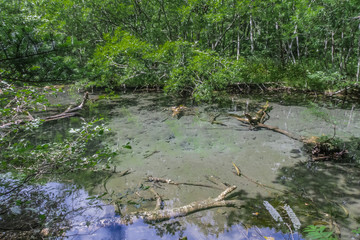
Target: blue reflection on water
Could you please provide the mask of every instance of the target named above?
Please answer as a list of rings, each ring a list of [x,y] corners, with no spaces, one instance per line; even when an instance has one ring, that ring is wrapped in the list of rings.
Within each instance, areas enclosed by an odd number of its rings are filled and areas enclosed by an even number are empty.
[[[141,221],[139,221],[131,225],[114,225],[101,228],[91,233],[76,234],[68,232],[68,236],[72,236],[75,240],[100,239],[110,239],[135,240],[146,239],[150,240],[154,239],[177,240],[185,236],[189,239],[204,239],[209,240],[213,239],[230,240],[236,239],[241,240],[255,240],[266,239],[262,236],[271,237],[277,240],[284,239],[304,239],[297,233],[292,235],[288,234],[284,234],[273,229],[267,228],[261,228],[253,227],[249,229],[245,229],[241,224],[234,225],[225,232],[220,233],[216,235],[206,235],[202,233],[198,226],[191,224],[187,224],[184,232],[172,234],[167,234],[159,236],[155,229]]]
[[[297,232],[292,235],[278,232],[274,229],[253,227],[248,229],[244,228],[242,224],[236,224],[229,227],[224,231],[216,234],[205,234],[199,226],[193,223],[182,221],[180,228],[174,231],[167,231],[162,222],[154,225],[144,223],[141,219],[130,225],[125,225],[114,223],[121,219],[115,212],[114,207],[92,197],[82,188],[78,188],[74,185],[55,182],[49,182],[43,185],[33,185],[25,186],[19,193],[18,197],[22,198],[25,200],[35,196],[42,196],[42,199],[34,201],[35,206],[28,206],[22,209],[17,209],[19,216],[26,213],[27,209],[31,209],[39,214],[46,214],[49,219],[56,216],[65,216],[64,219],[72,228],[66,232],[65,236],[69,239],[83,240],[114,239],[120,240],[161,239],[177,240],[185,236],[189,239],[219,239],[223,240],[232,239],[255,239],[264,239],[264,236],[276,239],[303,239]],[[2,178],[2,183],[6,182],[11,185],[15,185],[16,181],[6,176],[6,179]],[[105,227],[100,227],[99,222],[105,219],[109,222]],[[8,202],[2,202],[2,204],[8,204],[8,208],[16,207],[16,203]],[[0,193],[6,189],[0,183]],[[167,222],[168,224],[175,221],[174,219]],[[5,200],[4,195],[0,199]]]

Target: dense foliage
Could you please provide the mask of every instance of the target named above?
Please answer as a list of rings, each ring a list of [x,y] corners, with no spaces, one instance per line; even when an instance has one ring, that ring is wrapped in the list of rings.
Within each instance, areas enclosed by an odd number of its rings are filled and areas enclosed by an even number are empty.
[[[337,1],[333,0],[316,1],[304,0],[267,1],[251,0],[189,0],[185,1],[143,0],[90,0],[86,1],[74,0],[0,0],[0,46],[0,78],[4,80],[37,82],[42,81],[69,81],[110,88],[122,86],[160,86],[172,93],[189,93],[197,99],[208,100],[230,85],[237,83],[251,83],[278,82],[284,85],[315,89],[340,88],[357,83],[359,79],[360,55],[360,6],[356,0]]]

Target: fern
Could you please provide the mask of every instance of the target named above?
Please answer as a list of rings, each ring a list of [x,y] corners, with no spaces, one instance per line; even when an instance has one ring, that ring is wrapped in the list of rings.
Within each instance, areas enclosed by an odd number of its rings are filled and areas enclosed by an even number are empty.
[[[311,226],[307,226],[304,230],[305,233],[307,233],[306,236],[307,239],[316,240],[335,240],[338,238],[333,237],[333,232],[324,231],[326,230],[326,227],[324,226],[319,226],[309,225]]]

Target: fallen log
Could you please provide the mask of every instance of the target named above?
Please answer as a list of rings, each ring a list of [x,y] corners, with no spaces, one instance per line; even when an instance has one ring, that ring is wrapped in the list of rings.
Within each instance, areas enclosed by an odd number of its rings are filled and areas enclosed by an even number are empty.
[[[85,92],[84,97],[83,95],[83,99],[81,103],[81,104],[76,107],[72,108],[70,107],[62,113],[55,115],[47,117],[43,119],[45,122],[50,121],[57,120],[65,118],[67,118],[75,116],[79,114],[77,111],[82,110],[89,97],[88,96],[88,92]]]
[[[236,186],[231,186],[226,189],[222,192],[215,198],[210,198],[205,200],[194,202],[180,207],[169,209],[160,210],[162,198],[154,191],[154,193],[157,199],[155,210],[151,211],[134,212],[127,215],[123,217],[113,218],[106,218],[99,220],[96,224],[88,225],[88,222],[82,222],[72,226],[72,231],[76,231],[78,235],[79,234],[89,234],[89,232],[94,232],[101,228],[106,227],[112,227],[115,225],[125,225],[134,223],[134,222],[143,220],[145,222],[157,222],[185,216],[203,210],[219,207],[236,207],[240,208],[242,206],[242,202],[239,200],[226,200],[225,198],[232,192],[236,189]]]
[[[208,209],[219,207],[236,207],[240,208],[242,202],[239,200],[226,200],[225,198],[232,192],[236,189],[236,186],[231,186],[226,189],[222,192],[215,198],[210,198],[205,200],[193,202],[189,204],[179,207],[168,209],[160,210],[161,202],[161,198],[158,194],[153,192],[156,196],[157,202],[155,210],[150,211],[134,212],[129,214],[122,218],[118,218],[112,219],[106,218],[101,220],[96,223],[98,224],[88,227],[87,227],[86,223],[79,223],[79,228],[86,228],[91,231],[104,227],[118,225],[131,224],[137,221],[142,220],[145,222],[155,222],[168,220],[174,218],[186,216],[195,212]]]
[[[240,207],[241,200],[225,200],[226,196],[228,195],[236,189],[236,186],[232,186],[228,188],[215,198],[211,198],[204,200],[195,202],[176,208],[160,210],[148,211],[138,213],[138,215],[142,217],[146,222],[161,221],[188,215],[195,212],[202,210],[218,207]]]

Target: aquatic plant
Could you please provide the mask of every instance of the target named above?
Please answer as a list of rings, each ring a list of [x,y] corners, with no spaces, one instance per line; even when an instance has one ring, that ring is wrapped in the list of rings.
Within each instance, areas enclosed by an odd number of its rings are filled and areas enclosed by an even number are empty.
[[[333,232],[331,231],[327,231],[326,232],[327,228],[326,226],[320,226],[310,225],[305,228],[304,231],[306,233],[306,237],[309,239],[314,240],[335,240],[338,238],[333,237]]]

